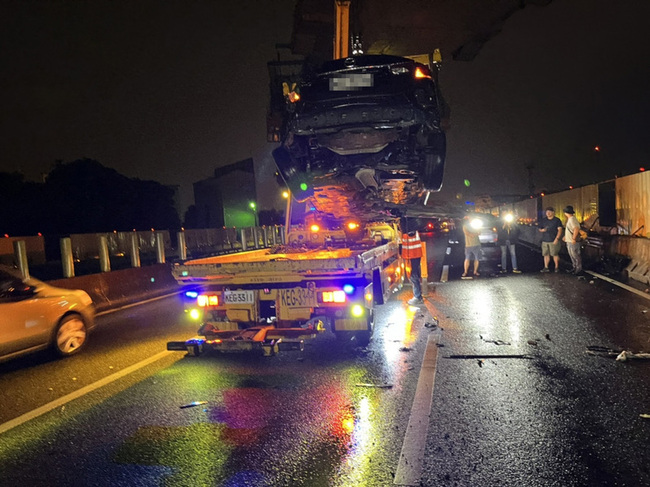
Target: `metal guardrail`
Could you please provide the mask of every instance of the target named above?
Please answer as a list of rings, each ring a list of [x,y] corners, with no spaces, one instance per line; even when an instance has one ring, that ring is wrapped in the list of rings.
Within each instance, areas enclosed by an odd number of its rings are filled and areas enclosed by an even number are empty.
[[[100,273],[111,272],[111,258],[129,256],[132,269],[142,266],[141,252],[155,253],[155,263],[164,264],[172,250],[168,231],[155,231],[150,232],[117,232],[94,234],[71,235],[60,239],[61,263],[64,278],[75,278],[75,261],[99,259]],[[190,254],[192,258],[271,247],[285,242],[284,226],[238,228],[234,229],[199,229],[183,230],[177,233],[177,260],[186,260]],[[11,239],[13,244],[13,261],[25,278],[29,277],[29,255],[25,241],[30,237],[16,237]]]

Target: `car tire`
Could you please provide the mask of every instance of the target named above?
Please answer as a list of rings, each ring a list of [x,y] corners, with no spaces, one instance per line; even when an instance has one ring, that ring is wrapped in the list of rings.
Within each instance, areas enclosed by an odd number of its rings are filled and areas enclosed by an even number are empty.
[[[281,146],[273,150],[272,154],[279,172],[282,178],[296,201],[300,203],[304,202],[307,198],[313,195],[313,189],[309,189],[305,190],[301,187],[303,183],[306,183],[306,173],[299,167],[299,163],[292,158],[288,150],[285,147]]]
[[[420,179],[423,187],[427,191],[439,192],[441,189],[443,181],[446,152],[446,137],[444,133],[438,133],[430,136],[431,142],[424,155],[424,162]]]
[[[62,318],[56,328],[52,346],[55,353],[61,357],[65,357],[73,355],[79,352],[84,346],[87,340],[88,333],[86,325],[80,314],[70,314]]]

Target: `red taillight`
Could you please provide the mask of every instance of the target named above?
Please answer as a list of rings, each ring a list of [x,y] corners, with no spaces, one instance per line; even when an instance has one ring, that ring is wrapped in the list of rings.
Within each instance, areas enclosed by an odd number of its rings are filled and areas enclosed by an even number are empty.
[[[422,79],[427,78],[431,79],[431,75],[430,71],[426,68],[418,66],[415,71],[414,75],[416,79]]]

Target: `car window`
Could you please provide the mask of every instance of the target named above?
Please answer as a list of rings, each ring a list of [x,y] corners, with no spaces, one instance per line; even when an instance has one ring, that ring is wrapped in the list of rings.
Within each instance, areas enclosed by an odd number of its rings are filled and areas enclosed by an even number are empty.
[[[0,270],[0,297],[8,297],[13,290],[20,288],[25,286],[22,280],[4,271]]]

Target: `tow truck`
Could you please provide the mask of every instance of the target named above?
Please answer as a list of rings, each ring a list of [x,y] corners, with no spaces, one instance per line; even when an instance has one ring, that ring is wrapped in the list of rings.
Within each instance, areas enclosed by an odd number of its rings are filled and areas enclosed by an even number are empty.
[[[399,220],[388,214],[366,214],[367,222],[354,218],[346,194],[337,195],[337,187],[319,189],[314,197],[302,204],[288,199],[285,243],[274,247],[186,261],[174,265],[172,271],[176,280],[186,289],[185,295],[192,299],[186,311],[199,325],[198,336],[179,342],[169,342],[166,349],[182,351],[194,356],[208,351],[225,352],[249,352],[272,356],[282,350],[303,350],[305,342],[324,332],[332,332],[341,343],[365,346],[372,336],[374,307],[383,304],[390,294],[402,288],[405,271],[398,247]]]

